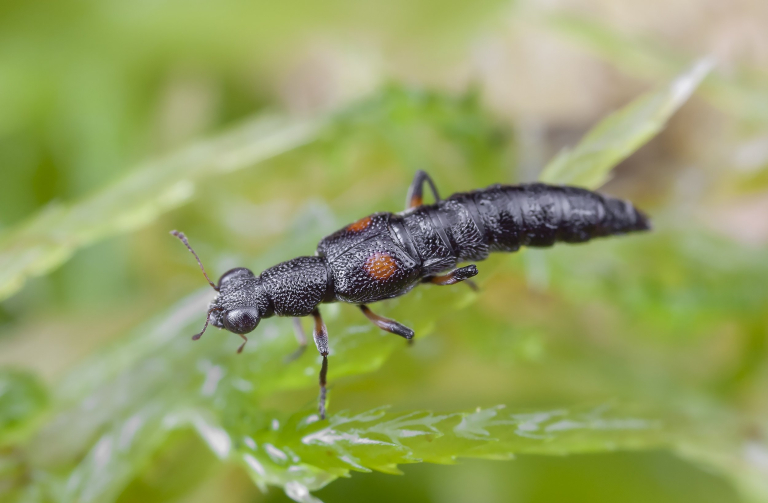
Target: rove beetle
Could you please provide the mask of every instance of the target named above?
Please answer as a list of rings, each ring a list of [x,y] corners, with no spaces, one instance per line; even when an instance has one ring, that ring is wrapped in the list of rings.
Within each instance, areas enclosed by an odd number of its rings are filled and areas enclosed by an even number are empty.
[[[276,315],[295,317],[300,346],[297,356],[307,345],[297,318],[311,315],[314,319],[313,340],[323,358],[319,379],[319,414],[324,420],[329,347],[327,331],[318,308],[319,304],[339,301],[355,304],[369,320],[381,329],[412,341],[414,331],[396,321],[374,314],[366,304],[403,295],[420,283],[450,285],[468,280],[479,273],[474,264],[456,268],[458,263],[485,260],[492,251],[515,252],[522,246],[549,247],[556,242],[579,243],[595,238],[651,229],[648,218],[630,203],[576,187],[540,184],[497,185],[440,199],[436,186],[427,173],[418,170],[407,194],[406,209],[399,213],[382,212],[367,216],[322,239],[314,255],[295,258],[267,269],[257,276],[248,268],[236,268],[223,273],[217,285],[211,281],[183,233],[172,231],[196,258],[205,277],[219,295],[211,302],[203,330],[191,338],[198,340],[210,324],[240,335],[244,341],[238,349],[239,354],[247,341],[246,334],[255,329],[261,319]],[[424,183],[429,185],[436,202],[430,205],[423,204]]]

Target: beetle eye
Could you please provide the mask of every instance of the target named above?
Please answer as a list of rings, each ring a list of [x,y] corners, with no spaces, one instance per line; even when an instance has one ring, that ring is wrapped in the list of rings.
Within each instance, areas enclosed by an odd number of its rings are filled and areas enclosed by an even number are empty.
[[[244,278],[255,277],[252,271],[248,269],[243,267],[238,267],[230,270],[226,272],[221,276],[219,280],[218,287],[220,289],[227,283],[237,278]]]
[[[255,307],[247,307],[245,308],[239,308],[228,311],[224,319],[225,328],[231,332],[238,334],[245,334],[254,330],[259,323],[260,319],[258,311]]]

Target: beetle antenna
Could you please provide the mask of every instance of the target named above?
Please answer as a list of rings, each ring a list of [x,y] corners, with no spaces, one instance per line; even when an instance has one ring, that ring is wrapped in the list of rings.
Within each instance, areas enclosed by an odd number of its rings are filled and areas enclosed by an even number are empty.
[[[208,310],[204,326],[201,332],[198,333],[192,336],[192,340],[198,340],[203,335],[207,328],[209,324],[210,318],[211,313],[214,311],[220,311],[223,309],[219,307],[212,307]]]
[[[189,243],[187,238],[184,233],[176,230],[174,230],[169,233],[178,238],[188,249],[193,255],[197,261],[201,270],[205,277],[208,282],[214,290],[219,291],[219,288],[211,281],[206,272],[197,254],[192,248]],[[197,336],[202,335],[202,332]],[[207,327],[207,320],[206,325]]]

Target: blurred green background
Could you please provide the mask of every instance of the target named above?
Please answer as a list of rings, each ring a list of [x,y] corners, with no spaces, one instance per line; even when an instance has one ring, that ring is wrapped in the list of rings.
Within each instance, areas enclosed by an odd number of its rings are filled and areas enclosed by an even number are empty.
[[[0,501],[296,501],[565,502],[768,502],[768,30],[768,4],[761,0],[641,2],[607,0],[326,2],[5,0],[0,12]],[[167,231],[183,229],[213,276],[240,264],[258,270],[313,250],[320,237],[374,211],[399,211],[414,171],[429,170],[444,195],[494,183],[531,182],[557,153],[574,144],[601,119],[643,93],[663,87],[701,56],[711,57],[715,67],[694,95],[654,138],[616,167],[602,191],[631,200],[654,217],[654,233],[495,257],[479,265],[478,295],[465,288],[422,288],[377,308],[418,331],[414,348],[374,330],[349,306],[329,306],[324,311],[333,350],[329,378],[335,437],[309,441],[318,362],[312,350],[288,366],[281,360],[295,348],[290,320],[263,321],[244,354],[236,358],[237,336],[211,331],[194,345],[187,337],[200,328],[210,293],[190,256]],[[549,412],[547,434],[526,436],[524,419],[490,425],[483,414],[498,404],[513,412]],[[470,411],[435,422],[421,412],[412,423],[398,418],[402,411]],[[473,436],[462,435],[452,421],[483,416]],[[454,466],[404,464],[402,478],[391,474],[396,463],[453,462],[453,456],[467,457]],[[344,419],[387,404],[387,416]],[[404,440],[414,428],[431,441],[421,446]],[[365,437],[390,442],[370,448],[353,440]],[[380,470],[330,481],[364,467]]]

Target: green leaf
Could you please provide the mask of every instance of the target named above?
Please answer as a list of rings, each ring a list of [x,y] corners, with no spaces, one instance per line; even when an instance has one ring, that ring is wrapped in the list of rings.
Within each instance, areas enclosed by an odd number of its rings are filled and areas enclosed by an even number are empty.
[[[667,443],[666,432],[660,422],[618,412],[611,407],[599,407],[591,409],[554,410],[531,412],[513,412],[501,406],[462,413],[398,412],[376,409],[361,413],[338,413],[327,421],[319,421],[316,415],[295,415],[284,421],[274,419],[263,427],[232,434],[232,441],[237,447],[234,456],[242,462],[257,483],[283,486],[288,495],[297,501],[316,501],[308,493],[349,472],[374,470],[395,474],[400,473],[396,465],[423,462],[449,464],[460,458],[509,459],[516,454],[562,454],[582,452],[602,452],[623,449],[661,447]]]
[[[691,69],[680,76],[664,89],[644,95],[602,120],[586,134],[575,148],[562,151],[544,168],[540,178],[542,182],[585,186],[594,189],[607,182],[611,169],[634,152],[662,130],[668,119],[681,106],[685,103],[709,71],[711,63],[705,59],[695,64]]]

